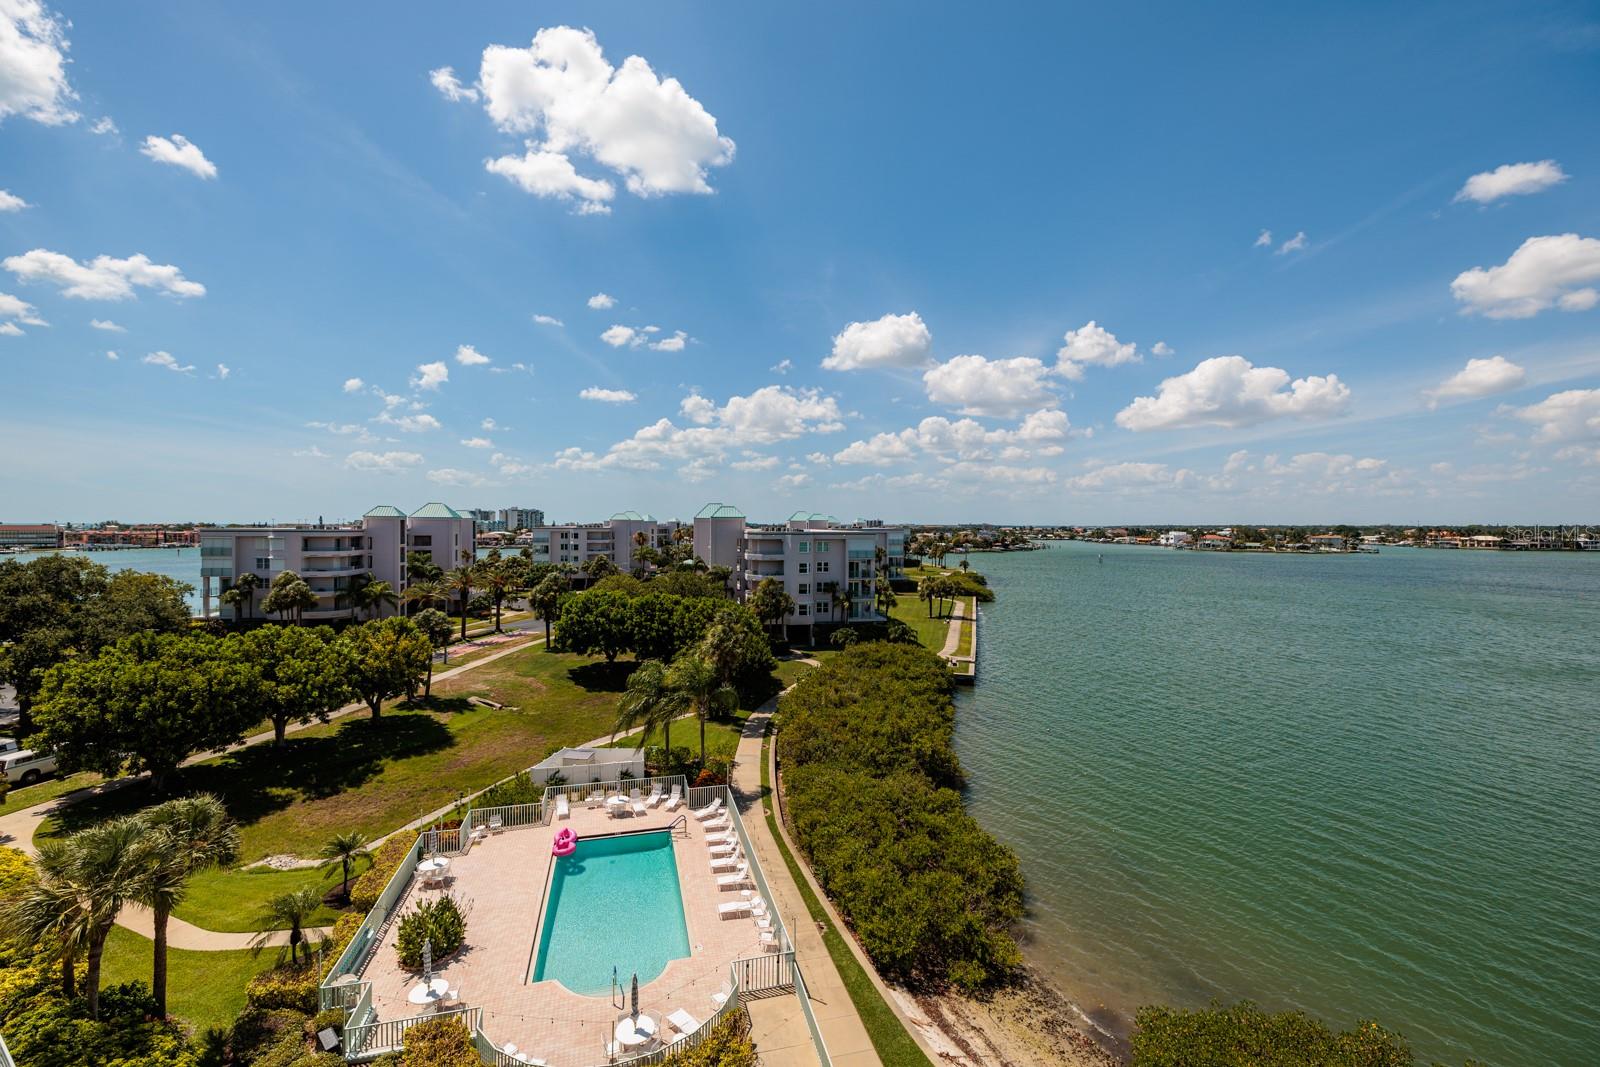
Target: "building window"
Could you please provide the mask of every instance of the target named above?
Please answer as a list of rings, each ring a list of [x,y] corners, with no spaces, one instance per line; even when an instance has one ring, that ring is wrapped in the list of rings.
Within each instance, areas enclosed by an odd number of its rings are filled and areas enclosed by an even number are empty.
[[[798,563],[798,574],[804,574],[808,573],[808,563],[803,561]]]
[[[830,571],[830,563],[827,561],[818,561],[816,564],[816,573],[826,573]]]
[[[807,595],[809,592],[809,585],[806,583],[799,583],[797,591],[799,595]]]
[[[431,547],[431,535],[414,535],[412,539],[412,545],[415,547]]]
[[[830,610],[830,603],[826,601],[818,601],[815,606],[815,613],[819,615],[827,614]]]
[[[799,617],[808,617],[808,606],[804,603],[797,605],[797,613]]]
[[[809,542],[801,541],[798,544],[798,553],[807,553],[809,550]]]
[[[258,571],[270,570],[270,558],[256,557],[254,563],[254,569]]]
[[[825,542],[818,542],[816,545],[816,552],[821,553],[827,553],[829,550],[829,543]]]

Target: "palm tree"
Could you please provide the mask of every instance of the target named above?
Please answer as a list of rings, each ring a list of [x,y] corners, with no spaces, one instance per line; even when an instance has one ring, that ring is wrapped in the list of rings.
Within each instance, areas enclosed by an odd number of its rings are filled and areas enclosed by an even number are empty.
[[[338,832],[322,846],[318,856],[327,860],[321,870],[343,869],[342,897],[348,904],[353,865],[356,860],[369,854],[367,836],[357,831]]]
[[[674,715],[682,711],[694,713],[699,723],[700,747],[700,761],[703,769],[706,757],[706,721],[712,714],[730,714],[737,706],[737,694],[733,687],[722,681],[715,666],[708,660],[696,655],[688,655],[677,660],[667,672],[668,702]]]
[[[551,623],[559,612],[561,597],[568,590],[569,580],[565,572],[557,571],[546,576],[532,591],[529,597],[529,605],[545,623],[545,649],[549,652],[550,646]]]
[[[238,590],[244,606],[246,617],[253,616],[254,593],[262,584],[260,576],[253,572],[244,572],[237,576],[230,589]]]
[[[399,598],[407,604],[420,603],[426,607],[435,604],[444,604],[448,606],[449,596],[441,580],[420,579],[410,583]]]
[[[46,919],[55,911],[56,919],[46,925],[62,944],[64,967],[68,953],[74,961],[81,950],[87,961],[86,996],[90,1016],[98,1020],[100,972],[105,942],[124,903],[132,896],[145,826],[137,817],[124,817],[103,822],[76,833],[63,844],[51,844],[39,850],[38,862],[41,886],[48,886],[31,907],[16,909],[31,913],[30,919]]]
[[[659,726],[663,733],[663,745],[670,759],[670,723],[678,712],[670,698],[666,667],[658,660],[646,660],[637,667],[629,677],[625,693],[619,701],[616,720],[613,727],[613,738],[618,734],[626,734],[642,724],[646,735]]]
[[[373,618],[386,606],[393,608],[397,607],[400,599],[390,582],[383,580],[374,580],[369,572],[366,581],[352,590],[351,598],[353,606],[365,609],[369,620]]]
[[[933,618],[933,603],[936,593],[936,589],[939,579],[932,576],[925,576],[918,581],[918,598],[926,602],[928,606],[928,618]]]
[[[141,844],[138,869],[131,896],[153,912],[154,940],[152,990],[160,1017],[167,1014],[167,928],[172,911],[182,901],[192,877],[199,871],[232,862],[239,850],[239,830],[218,798],[207,793],[171,800],[148,810],[140,817],[148,831]]]
[[[61,990],[64,998],[71,999],[75,994],[75,966],[78,959],[87,949],[94,922],[95,904],[91,896],[64,874],[71,862],[71,847],[66,841],[47,841],[39,844],[36,865],[40,877],[29,884],[0,914],[0,925],[8,936],[23,944],[43,943],[53,946],[61,967]]]
[[[494,628],[497,633],[503,632],[501,625],[501,615],[503,602],[519,585],[518,577],[514,568],[504,565],[489,565],[481,568],[480,581],[491,597],[494,605],[495,621]]]
[[[295,891],[282,894],[269,900],[258,916],[262,928],[251,941],[252,951],[258,953],[271,942],[279,931],[287,929],[289,933],[287,944],[279,949],[279,961],[283,960],[286,947],[289,964],[296,965],[299,961],[298,949],[301,944],[306,944],[306,963],[311,962],[311,950],[304,929],[309,919],[322,904],[321,896],[314,887],[307,886]]]
[[[443,588],[449,593],[460,598],[461,615],[460,620],[460,630],[461,640],[466,640],[467,617],[469,604],[473,588],[478,579],[475,566],[464,561],[462,565],[455,569],[446,573],[443,580]]]
[[[281,620],[292,616],[298,624],[303,621],[303,613],[307,608],[316,609],[318,602],[317,596],[307,583],[294,571],[287,570],[280,573],[273,581],[263,604],[263,610],[280,615]]]
[[[230,585],[221,591],[218,598],[220,603],[234,608],[235,623],[243,618],[241,607],[248,599],[247,594],[236,586]]]

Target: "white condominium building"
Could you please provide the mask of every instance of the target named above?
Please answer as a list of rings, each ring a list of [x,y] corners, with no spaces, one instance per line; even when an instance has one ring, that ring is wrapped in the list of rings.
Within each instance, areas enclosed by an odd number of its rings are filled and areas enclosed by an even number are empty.
[[[519,537],[518,544],[529,544],[534,563],[572,564],[580,566],[603,554],[624,572],[633,570],[635,549],[647,546],[659,549],[671,546],[681,524],[673,519],[664,521],[632,511],[623,511],[602,522],[581,524],[537,525],[530,530],[531,541]]]
[[[307,622],[349,617],[352,609],[349,593],[357,579],[370,573],[374,580],[388,582],[398,594],[407,587],[406,556],[412,552],[428,554],[438,566],[448,571],[476,554],[475,522],[442,503],[429,503],[409,516],[397,507],[379,506],[369,511],[358,525],[236,526],[200,529],[202,610],[206,617],[213,615],[213,600],[241,574],[252,573],[262,580],[254,599],[263,599],[272,580],[285,571],[297,572],[318,596],[318,607],[303,614]],[[241,614],[256,614],[257,603],[247,613],[241,605]]]
[[[796,606],[785,625],[854,621],[873,622],[885,619],[877,610],[878,583],[903,574],[907,528],[865,519],[849,524],[819,513],[797,512],[782,524],[752,524],[736,507],[715,502],[707,505],[694,517],[694,552],[710,566],[730,566],[733,592],[741,600],[747,599],[759,583],[767,578],[779,579]]]

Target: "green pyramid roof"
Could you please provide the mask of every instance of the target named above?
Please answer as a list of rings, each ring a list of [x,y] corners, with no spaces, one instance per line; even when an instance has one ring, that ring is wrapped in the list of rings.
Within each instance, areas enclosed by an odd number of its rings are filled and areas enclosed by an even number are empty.
[[[695,518],[743,518],[744,514],[732,505],[717,503],[708,503],[696,514]]]
[[[461,519],[462,517],[458,512],[448,506],[438,502],[430,502],[411,514],[413,518],[432,518]]]
[[[366,513],[364,517],[397,517],[402,518],[406,517],[404,512],[400,509],[391,505],[381,505],[373,508]]]

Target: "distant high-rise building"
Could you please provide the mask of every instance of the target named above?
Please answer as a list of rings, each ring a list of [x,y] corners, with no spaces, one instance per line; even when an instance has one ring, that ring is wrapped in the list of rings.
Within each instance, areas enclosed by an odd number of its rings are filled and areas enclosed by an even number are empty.
[[[529,527],[530,549],[533,562],[581,565],[602,554],[624,572],[632,570],[634,551],[638,547],[665,548],[671,545],[680,524],[672,520],[657,520],[652,516],[625,510],[605,521],[596,523],[549,525],[540,524]]]
[[[545,514],[541,509],[533,508],[512,507],[501,509],[498,514],[499,521],[503,524],[502,528],[511,531],[545,526]]]

